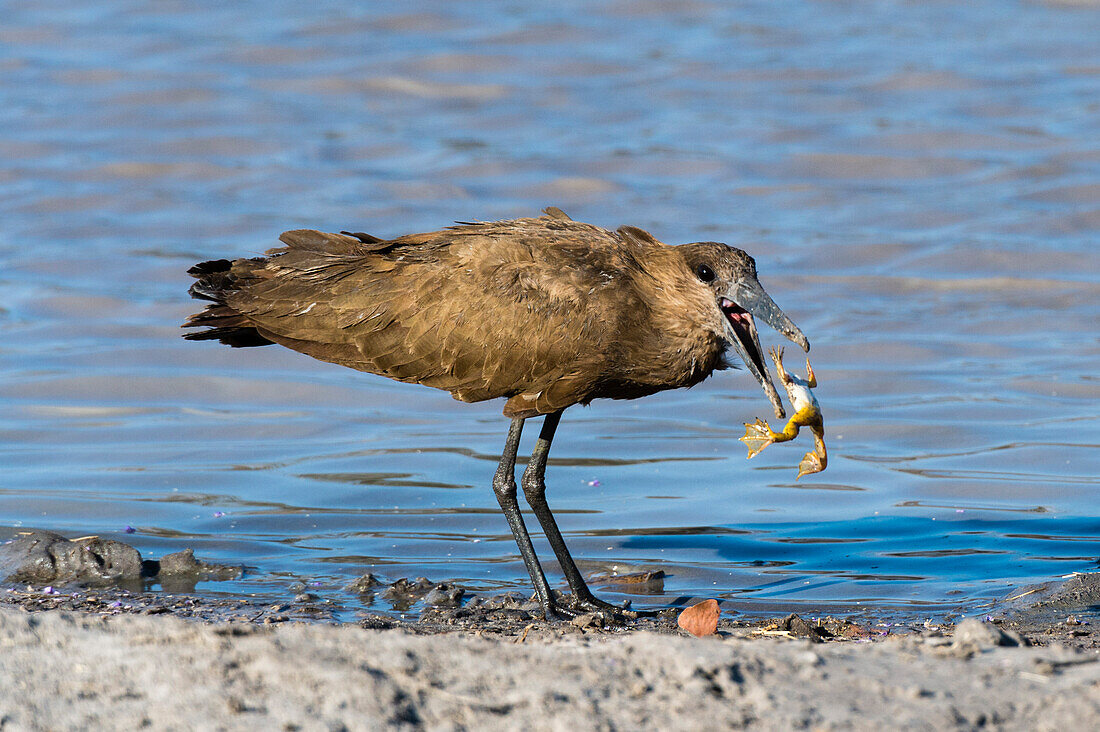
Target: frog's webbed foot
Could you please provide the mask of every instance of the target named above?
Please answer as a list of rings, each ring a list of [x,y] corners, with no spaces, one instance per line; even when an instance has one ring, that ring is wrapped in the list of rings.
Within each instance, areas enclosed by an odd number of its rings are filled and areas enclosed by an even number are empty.
[[[822,458],[814,451],[810,451],[804,455],[799,465],[799,471],[796,477],[796,480],[805,475],[822,472],[826,466],[826,461]]]
[[[827,453],[825,445],[823,431],[814,430],[815,446],[815,450],[810,452],[806,453],[799,465],[799,470],[796,480],[804,475],[822,472],[827,466]]]
[[[767,422],[758,417],[755,423],[745,423],[746,433],[740,440],[748,447],[748,458],[752,458],[774,442],[773,433]]]

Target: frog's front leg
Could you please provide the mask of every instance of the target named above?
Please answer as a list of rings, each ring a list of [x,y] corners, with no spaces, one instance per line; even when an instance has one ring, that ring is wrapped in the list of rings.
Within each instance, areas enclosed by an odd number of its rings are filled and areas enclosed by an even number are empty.
[[[776,367],[777,374],[781,382],[785,386],[790,383],[790,378],[783,365],[782,359],[783,357],[783,348],[773,346],[768,350]]]
[[[807,357],[806,362],[807,386],[812,389],[817,387],[817,381],[812,367]]]

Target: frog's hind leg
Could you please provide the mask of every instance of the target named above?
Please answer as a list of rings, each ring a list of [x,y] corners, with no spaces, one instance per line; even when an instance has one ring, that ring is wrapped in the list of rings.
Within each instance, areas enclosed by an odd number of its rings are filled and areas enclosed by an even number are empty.
[[[796,480],[805,475],[816,473],[824,471],[828,464],[827,453],[824,441],[823,431],[814,429],[815,449],[806,453],[799,465],[799,471],[796,477]]]
[[[820,414],[811,406],[802,409],[792,415],[781,432],[776,432],[769,430],[770,436],[773,442],[785,442],[795,439],[799,433],[800,427],[807,426],[813,426],[820,423]]]

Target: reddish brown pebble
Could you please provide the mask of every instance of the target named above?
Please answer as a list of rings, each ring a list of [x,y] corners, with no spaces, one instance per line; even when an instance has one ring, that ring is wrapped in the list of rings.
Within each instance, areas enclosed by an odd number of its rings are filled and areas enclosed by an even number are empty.
[[[709,599],[685,609],[679,614],[677,623],[679,627],[697,637],[712,635],[716,632],[720,611],[718,602],[713,599]]]

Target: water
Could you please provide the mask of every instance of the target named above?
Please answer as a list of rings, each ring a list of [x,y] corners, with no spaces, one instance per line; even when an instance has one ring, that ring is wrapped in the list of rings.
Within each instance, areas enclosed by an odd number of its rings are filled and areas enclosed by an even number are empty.
[[[549,204],[602,226],[640,225],[667,242],[722,239],[756,254],[764,286],[810,337],[831,448],[827,473],[793,480],[807,437],[746,462],[742,424],[770,410],[747,373],[721,373],[696,389],[567,411],[552,455],[549,499],[585,572],[664,569],[664,591],[635,601],[653,606],[712,596],[748,611],[888,609],[917,616],[972,611],[1022,585],[1096,567],[1100,476],[1100,303],[1100,8],[1090,3],[879,3],[759,3],[404,3],[398,11],[383,3],[5,3],[0,38],[0,370],[0,524],[125,539],[153,558],[189,546],[210,560],[249,566],[241,581],[200,583],[197,592],[287,598],[296,579],[343,606],[342,617],[389,605],[343,592],[348,580],[368,570],[386,579],[423,575],[480,590],[527,589],[530,583],[488,485],[507,429],[498,404],[461,405],[439,391],[388,382],[274,348],[241,350],[181,341],[178,323],[200,306],[186,299],[186,268],[199,259],[260,253],[289,228],[356,229],[387,236],[435,229],[452,221],[530,215]]]

